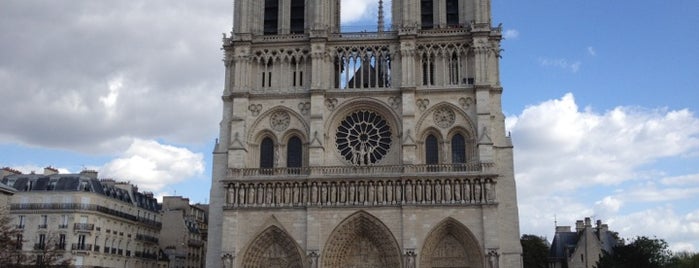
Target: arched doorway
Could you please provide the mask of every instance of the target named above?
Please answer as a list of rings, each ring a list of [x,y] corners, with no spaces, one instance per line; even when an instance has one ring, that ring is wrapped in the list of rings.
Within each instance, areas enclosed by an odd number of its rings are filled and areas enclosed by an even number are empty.
[[[385,268],[401,268],[401,253],[399,249],[398,244],[388,228],[377,218],[365,212],[361,211],[350,216],[337,226],[327,240],[323,256],[323,267]]]
[[[459,222],[452,218],[447,218],[436,226],[428,235],[423,245],[420,257],[420,267],[429,268],[480,268],[485,267],[483,261],[484,258],[478,242],[468,228]]]
[[[303,268],[303,258],[296,243],[286,232],[275,226],[271,226],[256,237],[251,243],[243,256],[242,267],[247,268]]]

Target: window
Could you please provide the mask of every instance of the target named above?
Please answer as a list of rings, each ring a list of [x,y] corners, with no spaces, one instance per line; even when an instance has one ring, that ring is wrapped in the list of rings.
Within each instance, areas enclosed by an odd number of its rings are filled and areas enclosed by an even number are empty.
[[[39,234],[38,241],[38,249],[44,249],[46,240],[46,235],[44,234]]]
[[[451,27],[458,26],[459,24],[459,14],[458,1],[460,0],[446,0],[446,13],[447,25]]]
[[[466,161],[466,157],[465,140],[463,135],[457,133],[452,137],[451,142],[451,147],[452,163],[456,164],[461,163],[465,163]]]
[[[59,236],[59,240],[57,244],[57,246],[59,250],[65,250],[66,242],[66,235],[64,234],[60,234]]]
[[[304,0],[291,0],[290,21],[290,30],[292,34],[302,34],[304,31],[304,23],[305,11]]]
[[[302,147],[302,142],[298,137],[294,136],[289,139],[287,146],[287,168],[298,168],[302,166],[302,160],[303,156]]]
[[[40,223],[38,228],[43,229],[47,228],[47,215],[41,215],[40,218]]]
[[[425,163],[428,165],[435,165],[439,163],[439,153],[438,142],[437,138],[433,135],[430,134],[426,139],[425,142]]]
[[[265,0],[264,13],[264,35],[272,35],[277,34],[278,28],[278,12],[279,4],[278,0]]]
[[[422,29],[432,29],[434,26],[434,21],[433,11],[434,13],[433,4],[433,0],[422,0],[420,1],[421,15],[421,23]]]
[[[337,128],[336,135],[336,145],[338,150],[345,160],[355,165],[368,165],[375,164],[385,156],[389,152],[392,140],[391,139],[392,132],[388,122],[375,112],[366,110],[361,110],[350,114],[343,120]]]
[[[260,168],[266,169],[273,168],[274,156],[274,143],[271,138],[267,137],[262,140],[262,142],[260,146]]]
[[[422,73],[423,85],[434,85],[435,83],[435,78],[434,73],[435,67],[434,63],[433,58],[430,54],[423,54],[422,65]]]
[[[20,215],[19,217],[18,215],[18,221],[17,228],[19,229],[23,229],[25,224],[25,217],[24,215]]]

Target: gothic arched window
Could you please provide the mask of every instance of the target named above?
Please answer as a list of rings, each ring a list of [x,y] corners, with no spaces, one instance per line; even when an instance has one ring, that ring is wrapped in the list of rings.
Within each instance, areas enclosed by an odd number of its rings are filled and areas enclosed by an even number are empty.
[[[438,142],[437,138],[433,135],[429,134],[431,135],[428,135],[425,141],[425,163],[428,165],[435,165],[439,163],[439,153]]]
[[[260,147],[260,168],[266,169],[273,168],[274,158],[274,143],[271,138],[267,137],[262,140]]]
[[[304,0],[291,0],[290,13],[290,32],[293,34],[300,34],[304,33],[304,29],[305,7]]]
[[[302,162],[303,155],[302,142],[298,137],[294,136],[288,140],[287,147],[287,168],[298,168],[302,166],[303,160]]]
[[[447,25],[451,27],[458,26],[459,24],[459,12],[458,1],[460,0],[446,0],[446,15]]]
[[[461,163],[465,163],[466,161],[466,153],[465,140],[464,136],[458,133],[452,137],[451,142],[451,149],[452,163],[456,164]]]
[[[265,0],[264,13],[264,35],[273,35],[278,33],[279,0]]]
[[[434,15],[433,0],[421,0],[420,2],[421,14],[421,28],[424,29],[430,29],[434,28]]]

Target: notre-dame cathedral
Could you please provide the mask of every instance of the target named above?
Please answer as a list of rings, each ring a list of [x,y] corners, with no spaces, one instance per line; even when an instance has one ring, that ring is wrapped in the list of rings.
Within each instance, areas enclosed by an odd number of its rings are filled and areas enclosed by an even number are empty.
[[[500,27],[492,27],[490,0],[394,0],[388,8],[379,0],[376,31],[348,32],[340,28],[340,0],[235,0],[234,5],[234,26],[230,35],[223,37],[225,80],[220,136],[214,152],[207,267],[265,267],[332,268],[363,267],[390,268],[463,267],[476,268],[521,267],[517,200],[513,168],[513,149],[511,139],[506,134],[501,104],[502,87],[499,80]],[[384,22],[384,8],[392,10],[391,22]]]

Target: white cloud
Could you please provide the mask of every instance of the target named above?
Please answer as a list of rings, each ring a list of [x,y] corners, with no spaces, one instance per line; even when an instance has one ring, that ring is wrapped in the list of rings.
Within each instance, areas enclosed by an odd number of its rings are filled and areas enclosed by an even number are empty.
[[[508,29],[503,33],[503,37],[506,39],[517,39],[519,36],[519,32],[515,29]]]
[[[378,5],[376,0],[346,0],[341,2],[341,19],[342,23],[353,23],[361,20],[374,18],[375,22],[377,17],[376,17]],[[386,6],[384,3],[384,10],[390,9],[390,6]]]
[[[664,158],[692,155],[699,151],[699,118],[687,110],[649,109],[634,107],[618,107],[602,112],[597,112],[590,108],[579,108],[573,95],[569,93],[558,99],[550,100],[528,107],[519,115],[509,116],[506,122],[507,129],[512,133],[515,149],[515,164],[522,233],[552,234],[554,216],[560,225],[571,225],[587,216],[605,221],[610,220],[610,228],[621,233],[623,237],[641,235],[665,237],[674,249],[696,248],[699,244],[699,221],[693,220],[699,217],[699,211],[683,215],[690,203],[696,204],[699,193],[697,174],[670,177],[662,176],[663,172],[656,170],[646,170],[650,164]],[[648,204],[662,207],[648,210],[638,210]],[[675,208],[667,206],[677,204]]]
[[[205,0],[195,2],[158,0],[108,1],[77,0],[68,2],[38,0],[34,1],[3,1],[0,12],[0,99],[9,101],[0,106],[0,143],[17,143],[34,147],[50,147],[82,152],[105,154],[124,149],[130,144],[132,136],[147,139],[165,139],[180,143],[202,143],[201,137],[214,137],[219,119],[224,66],[221,62],[221,32],[229,32],[231,23],[230,4],[225,1]]]
[[[588,45],[587,50],[588,54],[591,56],[596,56],[597,54],[595,49],[593,48],[595,47],[589,46]]]
[[[670,249],[674,251],[696,251],[699,244],[699,223],[692,216],[699,213],[699,210],[682,215],[670,206],[661,206],[610,218],[608,221],[611,230],[619,232],[622,237],[629,238],[639,236],[657,237],[666,240],[670,245]]]
[[[194,153],[185,148],[180,148],[173,146],[161,144],[155,141],[135,139],[129,148],[119,158],[115,159],[104,165],[101,169],[102,178],[112,177],[119,180],[127,180],[143,189],[153,191],[158,191],[167,185],[175,183],[198,176],[201,176],[204,170],[203,155],[199,153]]]
[[[631,107],[618,107],[603,113],[597,113],[588,108],[583,110],[579,109],[572,94],[568,93],[560,99],[552,100],[528,107],[519,115],[507,121],[515,143],[516,163],[518,179],[524,183],[522,187],[544,187],[548,189],[569,190],[598,185],[613,185],[635,177],[636,168],[664,157],[676,156],[695,150],[699,147],[699,119],[687,110],[668,111],[664,109],[650,110]]]
[[[569,70],[574,73],[578,72],[582,64],[580,61],[570,62],[569,60],[562,58],[551,59],[549,58],[543,58],[543,57],[538,59],[539,64],[544,67],[554,67],[562,69]]]

